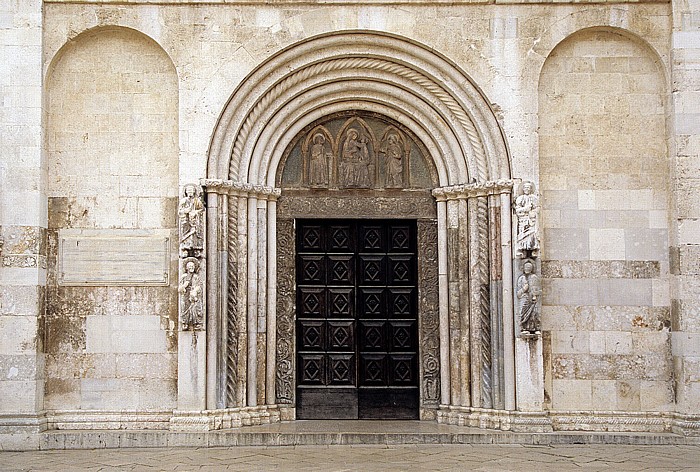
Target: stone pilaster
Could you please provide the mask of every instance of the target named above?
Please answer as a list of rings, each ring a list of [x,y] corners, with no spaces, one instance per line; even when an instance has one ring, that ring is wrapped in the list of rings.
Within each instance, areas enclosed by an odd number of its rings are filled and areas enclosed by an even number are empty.
[[[180,332],[178,338],[178,411],[204,410],[207,406],[207,327],[216,328],[216,323],[207,323],[207,288],[206,284],[207,264],[207,222],[202,187],[192,184],[185,184],[178,208],[179,226],[179,252],[180,258],[178,283],[179,301],[179,318]]]
[[[46,280],[46,177],[43,169],[42,142],[42,0],[27,0],[19,2],[3,2],[0,8],[0,41],[1,55],[10,62],[3,62],[0,77],[0,89],[4,98],[0,115],[2,142],[0,149],[0,173],[3,177],[3,187],[0,198],[0,365],[0,438],[3,449],[19,445],[38,444],[38,437],[35,433],[45,428],[42,416],[44,387],[43,324],[44,300]]]
[[[700,103],[698,92],[700,88],[700,2],[673,0],[672,60],[672,96],[671,125],[672,187],[675,192],[670,242],[671,246],[672,298],[672,348],[674,359],[678,421],[675,429],[685,434],[700,434],[700,322],[700,309],[697,302],[700,296],[700,205]]]

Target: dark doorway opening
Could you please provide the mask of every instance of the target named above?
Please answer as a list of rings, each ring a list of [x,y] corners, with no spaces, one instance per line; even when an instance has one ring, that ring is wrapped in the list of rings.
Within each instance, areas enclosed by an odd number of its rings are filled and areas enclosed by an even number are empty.
[[[297,304],[296,321],[297,343],[297,419],[419,419],[418,360],[417,232],[416,220],[296,220],[296,256]]]

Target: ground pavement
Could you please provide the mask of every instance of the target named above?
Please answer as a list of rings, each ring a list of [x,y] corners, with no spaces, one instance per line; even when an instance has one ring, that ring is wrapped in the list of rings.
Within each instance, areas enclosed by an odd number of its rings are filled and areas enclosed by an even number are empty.
[[[480,471],[484,472],[509,471],[565,472],[570,471],[700,471],[700,445],[567,445],[545,446],[518,445],[387,445],[333,446],[307,446],[179,448],[67,450],[20,452],[0,452],[0,471],[275,471]]]

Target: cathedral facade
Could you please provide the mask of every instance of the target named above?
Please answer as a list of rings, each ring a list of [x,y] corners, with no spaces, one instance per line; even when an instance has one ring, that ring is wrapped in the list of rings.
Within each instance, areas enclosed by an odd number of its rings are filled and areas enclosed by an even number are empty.
[[[5,448],[47,448],[46,432],[57,430],[148,430],[198,433],[299,419],[406,419],[521,432],[600,431],[700,434],[700,4],[692,1],[443,0],[271,1],[185,0],[11,0],[0,10],[0,45],[3,53],[0,179],[0,438]]]

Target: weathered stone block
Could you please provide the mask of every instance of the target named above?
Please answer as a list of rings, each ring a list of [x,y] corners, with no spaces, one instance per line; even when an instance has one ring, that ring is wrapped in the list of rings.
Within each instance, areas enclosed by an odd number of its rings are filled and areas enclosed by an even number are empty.
[[[553,380],[553,396],[552,407],[556,410],[568,410],[593,409],[592,382],[589,380]]]

